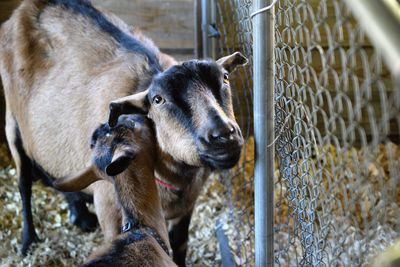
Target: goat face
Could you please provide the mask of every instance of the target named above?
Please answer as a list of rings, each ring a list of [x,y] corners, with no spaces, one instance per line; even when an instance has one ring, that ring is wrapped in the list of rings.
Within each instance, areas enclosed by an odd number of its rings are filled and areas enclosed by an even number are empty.
[[[218,169],[225,169],[233,167],[239,159],[243,142],[243,138],[239,127],[235,120],[233,109],[228,75],[236,66],[245,64],[247,61],[239,52],[214,62],[210,60],[194,60],[183,62],[182,64],[173,66],[167,70],[155,76],[148,90],[144,92],[115,101],[110,106],[110,125],[120,114],[140,110],[148,113],[148,117],[154,122],[158,144],[163,151],[171,155],[175,160],[182,161],[189,165],[200,166],[206,166]]]

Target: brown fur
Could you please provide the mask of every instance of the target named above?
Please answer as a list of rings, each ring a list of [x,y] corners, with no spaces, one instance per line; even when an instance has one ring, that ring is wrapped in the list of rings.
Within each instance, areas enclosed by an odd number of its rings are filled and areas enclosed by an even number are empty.
[[[98,259],[107,254],[110,249],[112,249],[112,244],[103,247],[96,251],[96,254],[91,255],[88,261],[81,266],[87,267],[91,266],[96,267],[126,266],[139,267],[165,267],[176,266],[169,256],[165,252],[159,245],[155,239],[149,237],[141,241],[136,242],[124,247],[124,248],[118,256],[118,258],[113,259],[112,263],[107,262],[105,263],[98,260]],[[116,243],[118,240],[126,238],[127,234],[122,234],[115,239]]]
[[[7,109],[10,113],[7,121],[15,119],[18,123],[24,142],[24,148],[28,156],[41,164],[53,177],[61,177],[82,169],[82,163],[90,160],[88,138],[99,122],[106,120],[109,102],[118,97],[130,94],[134,88],[138,88],[140,80],[152,79],[146,71],[147,65],[140,55],[122,52],[111,38],[99,30],[83,17],[78,17],[70,11],[55,7],[44,6],[42,11],[35,9],[33,1],[24,1],[9,21],[5,23],[2,29],[1,58],[10,58],[9,62],[2,61],[1,75],[3,80],[7,105]],[[55,147],[65,147],[64,153],[53,153]],[[65,103],[66,99],[79,99],[80,102]],[[37,14],[41,14],[39,24],[35,23]],[[110,84],[111,84],[119,90],[110,90]],[[86,87],[81,90],[70,90],[77,87]],[[64,35],[60,35],[60,28],[70,28],[61,31]],[[36,40],[47,40],[43,44]],[[3,68],[14,68],[7,71]],[[46,114],[46,116],[36,116],[40,114]],[[51,125],[45,121],[52,121]]]
[[[130,94],[135,90],[141,90],[140,83],[151,79],[147,64],[140,55],[126,52],[119,48],[113,39],[93,26],[91,21],[59,7],[47,6],[40,1],[24,1],[11,18],[2,26],[0,34],[0,72],[4,87],[7,107],[6,126],[8,142],[18,170],[20,166],[18,154],[14,146],[15,132],[17,122],[23,139],[24,149],[29,158],[33,158],[54,177],[63,177],[79,170],[90,161],[89,140],[90,135],[99,122],[107,120],[109,101],[122,96]],[[86,191],[93,194],[97,214],[106,239],[112,238],[120,231],[117,218],[118,209],[115,205],[112,188],[101,181],[90,186]],[[137,38],[143,41],[161,58],[167,57],[159,52],[152,42],[140,34]],[[120,28],[129,31],[129,27],[115,16],[110,16],[111,20]],[[167,62],[174,63],[168,57]]]
[[[121,208],[119,204],[116,200],[115,191],[113,186],[109,182],[103,181],[98,181],[91,185],[94,193],[93,196],[93,200],[97,217],[104,236],[104,241],[107,243],[114,239],[120,232],[122,221],[122,217]]]

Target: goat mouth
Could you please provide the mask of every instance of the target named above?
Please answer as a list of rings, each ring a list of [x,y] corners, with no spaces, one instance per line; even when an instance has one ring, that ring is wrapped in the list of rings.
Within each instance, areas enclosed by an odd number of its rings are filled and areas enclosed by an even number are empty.
[[[240,158],[241,153],[241,149],[237,149],[231,149],[228,151],[209,151],[202,153],[200,153],[200,158],[203,163],[207,166],[213,169],[225,170],[233,167],[236,165]]]

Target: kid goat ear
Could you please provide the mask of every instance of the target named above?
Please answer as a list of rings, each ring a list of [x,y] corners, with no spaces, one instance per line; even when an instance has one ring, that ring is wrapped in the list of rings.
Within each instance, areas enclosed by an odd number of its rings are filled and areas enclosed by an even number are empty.
[[[114,154],[112,159],[110,163],[106,166],[105,171],[107,175],[111,176],[115,176],[121,173],[127,169],[131,162],[134,158],[134,154],[128,150],[126,149],[118,149],[114,151]]]

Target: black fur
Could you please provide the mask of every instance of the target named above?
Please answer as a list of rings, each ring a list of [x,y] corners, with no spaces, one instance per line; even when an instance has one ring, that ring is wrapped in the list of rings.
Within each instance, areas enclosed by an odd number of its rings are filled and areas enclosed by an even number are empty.
[[[94,231],[97,227],[98,223],[97,216],[89,211],[86,205],[87,202],[92,202],[93,198],[81,192],[63,192],[64,197],[65,196],[69,206],[70,214],[69,218],[71,223],[77,226],[84,232],[90,232]]]
[[[218,64],[212,61],[204,60],[202,61],[196,60],[185,61],[182,65],[176,65],[157,75],[150,87],[149,97],[150,101],[155,96],[159,94],[168,101],[166,110],[174,117],[187,129],[196,137],[197,132],[193,124],[192,117],[193,115],[190,106],[190,99],[195,99],[197,94],[201,94],[203,90],[210,90],[219,105],[226,108],[226,93],[222,92],[225,88],[222,88],[223,73]]]
[[[185,266],[186,253],[187,249],[188,236],[189,228],[191,217],[192,212],[189,212],[188,214],[181,218],[179,222],[173,226],[169,233],[170,244],[173,251],[173,259],[176,264],[181,267]]]
[[[26,255],[28,250],[30,246],[33,242],[38,241],[38,239],[33,222],[32,210],[31,206],[32,186],[33,179],[32,174],[32,162],[26,154],[24,150],[20,131],[18,125],[15,130],[16,135],[15,140],[15,146],[19,155],[21,165],[19,177],[19,189],[21,197],[22,203],[23,224],[22,239],[22,245],[21,254]]]
[[[222,87],[223,73],[220,68],[219,65],[211,61],[200,61],[197,66],[200,78],[207,86],[210,89],[218,103],[222,106],[225,99],[222,98],[222,93],[223,89]]]
[[[109,21],[108,21],[104,15],[91,5],[90,1],[84,0],[50,0],[50,3],[56,5],[61,5],[77,13],[90,18],[105,32],[111,36],[124,48],[130,51],[144,55],[147,59],[150,65],[154,70],[155,74],[161,71],[161,67],[157,59],[156,55],[140,42],[131,36],[126,34],[113,24]]]
[[[105,172],[106,167],[108,166],[112,159],[112,149],[106,144],[105,143],[100,155],[100,153],[95,153],[97,154],[93,155],[92,159],[96,166],[101,170]],[[107,123],[103,123],[105,124],[102,124],[98,127],[96,129],[93,133],[91,139],[91,148],[92,150],[95,146],[99,138],[103,137],[110,133],[111,133],[111,128]]]
[[[104,123],[105,124],[102,124],[98,127],[95,130],[92,135],[90,144],[91,148],[92,149],[93,149],[99,137],[104,136],[108,133],[110,133],[111,128],[110,128],[108,124]]]
[[[93,157],[93,161],[98,168],[104,172],[105,172],[106,167],[111,163],[112,157],[112,150],[108,147],[104,147],[106,148],[102,149],[102,154],[100,155],[95,155],[97,156]]]
[[[127,140],[127,139],[115,134],[121,130],[123,131],[128,129],[133,130],[135,123],[145,123],[146,116],[134,114],[136,115],[123,115],[119,116],[117,125],[113,127],[106,123],[102,124],[96,128],[92,135],[90,143],[91,149],[95,149],[94,148],[99,138],[105,137],[108,134],[113,134],[113,139],[111,140],[111,144],[108,142],[101,142],[100,145],[101,147],[96,149],[96,153],[94,154],[92,159],[96,166],[101,170],[105,172],[106,167],[110,164],[113,156],[113,152],[116,147],[122,145],[130,146],[132,140]],[[133,153],[132,155],[127,154],[127,157],[134,157]]]

